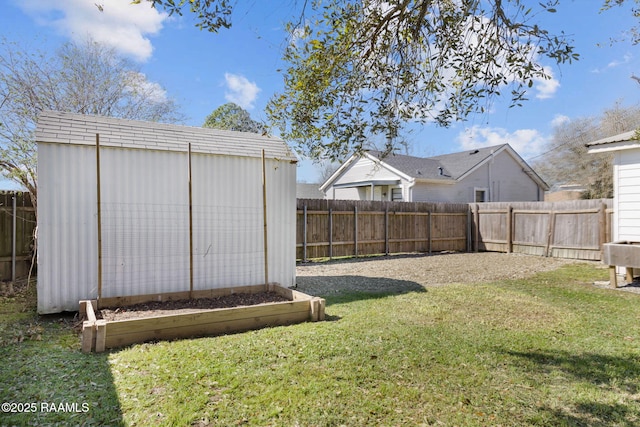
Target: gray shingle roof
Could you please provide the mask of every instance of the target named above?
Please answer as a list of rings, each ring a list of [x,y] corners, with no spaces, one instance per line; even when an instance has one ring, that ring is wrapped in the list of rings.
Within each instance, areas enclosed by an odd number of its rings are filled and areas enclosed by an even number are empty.
[[[278,138],[251,133],[139,121],[100,116],[93,116],[62,112],[44,111],[39,116],[36,131],[36,142],[44,143],[96,145],[96,133],[100,135],[101,146],[186,152],[191,142],[193,152],[250,157],[261,157],[261,150],[265,149],[265,157],[292,160],[298,160],[284,141]]]
[[[508,144],[502,144],[500,145],[486,147],[449,154],[432,157],[432,159],[439,161],[445,169],[449,171],[454,179],[457,179],[474,168],[485,160],[490,157],[492,152],[496,152]]]
[[[496,152],[507,144],[497,145],[498,146],[487,147],[471,150],[426,158],[395,154],[389,154],[383,158],[381,152],[377,151],[369,151],[370,154],[392,167],[400,171],[413,178],[424,179],[456,180],[482,162],[490,156],[492,151]]]
[[[437,179],[448,180],[452,179],[451,175],[440,162],[431,158],[423,158],[392,153],[383,156],[383,153],[378,151],[369,151],[370,154],[379,159],[386,164],[413,178],[422,179]],[[439,168],[443,167],[443,172],[441,175]]]

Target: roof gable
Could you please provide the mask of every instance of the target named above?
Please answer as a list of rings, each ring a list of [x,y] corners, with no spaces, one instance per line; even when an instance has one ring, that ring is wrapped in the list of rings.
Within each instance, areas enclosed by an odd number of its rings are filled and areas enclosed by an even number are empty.
[[[96,145],[96,134],[100,135],[101,146],[169,151],[187,151],[187,144],[191,143],[193,152],[250,157],[261,157],[264,148],[266,157],[284,159],[295,161],[296,157],[284,141],[279,138],[250,133],[132,120],[101,116],[84,115],[64,112],[44,111],[39,116],[36,131],[36,142],[79,145]]]
[[[485,147],[432,157],[432,159],[439,161],[451,174],[454,179],[460,179],[465,175],[469,173],[478,167],[486,161],[490,160],[491,156],[496,154],[506,148],[509,144],[502,144],[500,145]]]

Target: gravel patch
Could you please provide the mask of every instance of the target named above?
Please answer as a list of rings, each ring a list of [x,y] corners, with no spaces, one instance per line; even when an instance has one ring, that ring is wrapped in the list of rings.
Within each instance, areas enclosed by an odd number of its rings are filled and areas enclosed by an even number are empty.
[[[474,284],[529,277],[537,273],[556,269],[563,265],[577,262],[572,260],[525,255],[490,252],[478,253],[450,253],[434,255],[402,255],[383,257],[354,259],[317,263],[297,264],[297,289],[310,295],[319,296],[334,295],[343,292],[402,292],[419,291],[425,288],[455,283]]]

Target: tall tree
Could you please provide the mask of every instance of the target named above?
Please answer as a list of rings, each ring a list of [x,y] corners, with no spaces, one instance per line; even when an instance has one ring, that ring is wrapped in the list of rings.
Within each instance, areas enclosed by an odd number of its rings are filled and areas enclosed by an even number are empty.
[[[488,109],[495,98],[506,94],[513,106],[521,105],[535,80],[551,78],[551,68],[543,65],[545,59],[555,63],[571,62],[579,57],[564,33],[552,34],[540,25],[541,14],[555,12],[557,6],[570,0],[543,0],[539,2],[515,0],[326,0],[297,2],[301,7],[298,22],[289,23],[290,41],[283,56],[288,65],[284,71],[285,85],[283,93],[273,98],[268,107],[269,119],[279,127],[283,138],[298,145],[299,151],[313,158],[340,158],[362,149],[371,134],[381,134],[393,141],[402,122],[410,121],[435,122],[443,126]],[[145,0],[172,13],[181,14],[185,8],[198,15],[198,26],[213,31],[230,27],[232,11],[237,2],[225,0]],[[632,14],[638,18],[640,0],[599,0],[602,10],[632,4]]]
[[[519,0],[501,1],[453,1],[411,0],[387,2],[376,0],[352,1],[334,0],[324,4],[315,20],[307,20],[304,26],[289,26],[291,40],[283,56],[288,66],[284,71],[285,87],[280,95],[273,98],[268,107],[269,118],[279,126],[283,139],[295,142],[301,152],[314,157],[343,158],[355,151],[361,151],[370,135],[381,134],[393,142],[404,122],[434,122],[444,127],[473,114],[486,112],[495,98],[507,92],[512,106],[521,105],[535,80],[551,78],[550,69],[542,64],[542,57],[558,63],[570,62],[578,58],[565,35],[552,35],[537,25],[536,12]],[[557,1],[547,1],[538,6],[543,12],[554,13]]]
[[[236,104],[234,103],[226,103],[214,110],[206,119],[202,127],[255,133],[261,133],[265,132],[265,127],[259,122],[253,120],[248,112]]]
[[[114,50],[91,40],[80,43],[68,43],[52,54],[31,51],[15,43],[3,40],[0,46],[0,169],[3,175],[19,183],[30,192],[33,203],[37,203],[36,153],[34,132],[39,113],[44,110],[53,110],[152,121],[177,122],[184,120],[175,102],[167,97],[165,91],[156,83],[151,82],[127,60],[117,55]]]
[[[640,106],[623,107],[619,102],[612,107],[607,109],[598,117],[584,117],[575,119],[556,126],[553,136],[544,154],[533,163],[534,167],[549,184],[582,184],[587,188],[583,194],[583,198],[608,198],[613,197],[613,185],[612,156],[606,153],[598,154],[589,154],[585,144],[606,137],[615,135],[635,129],[640,126]]]

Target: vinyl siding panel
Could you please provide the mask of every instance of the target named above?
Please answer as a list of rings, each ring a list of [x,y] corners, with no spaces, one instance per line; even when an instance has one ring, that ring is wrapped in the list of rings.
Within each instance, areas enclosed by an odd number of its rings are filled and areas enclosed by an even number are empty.
[[[615,205],[614,220],[614,240],[626,240],[640,242],[640,150],[634,150],[617,151],[614,161],[614,190],[615,194],[614,201]]]
[[[333,185],[338,185],[344,183],[359,182],[373,180],[398,180],[400,177],[386,168],[368,158],[360,158],[335,181]]]

